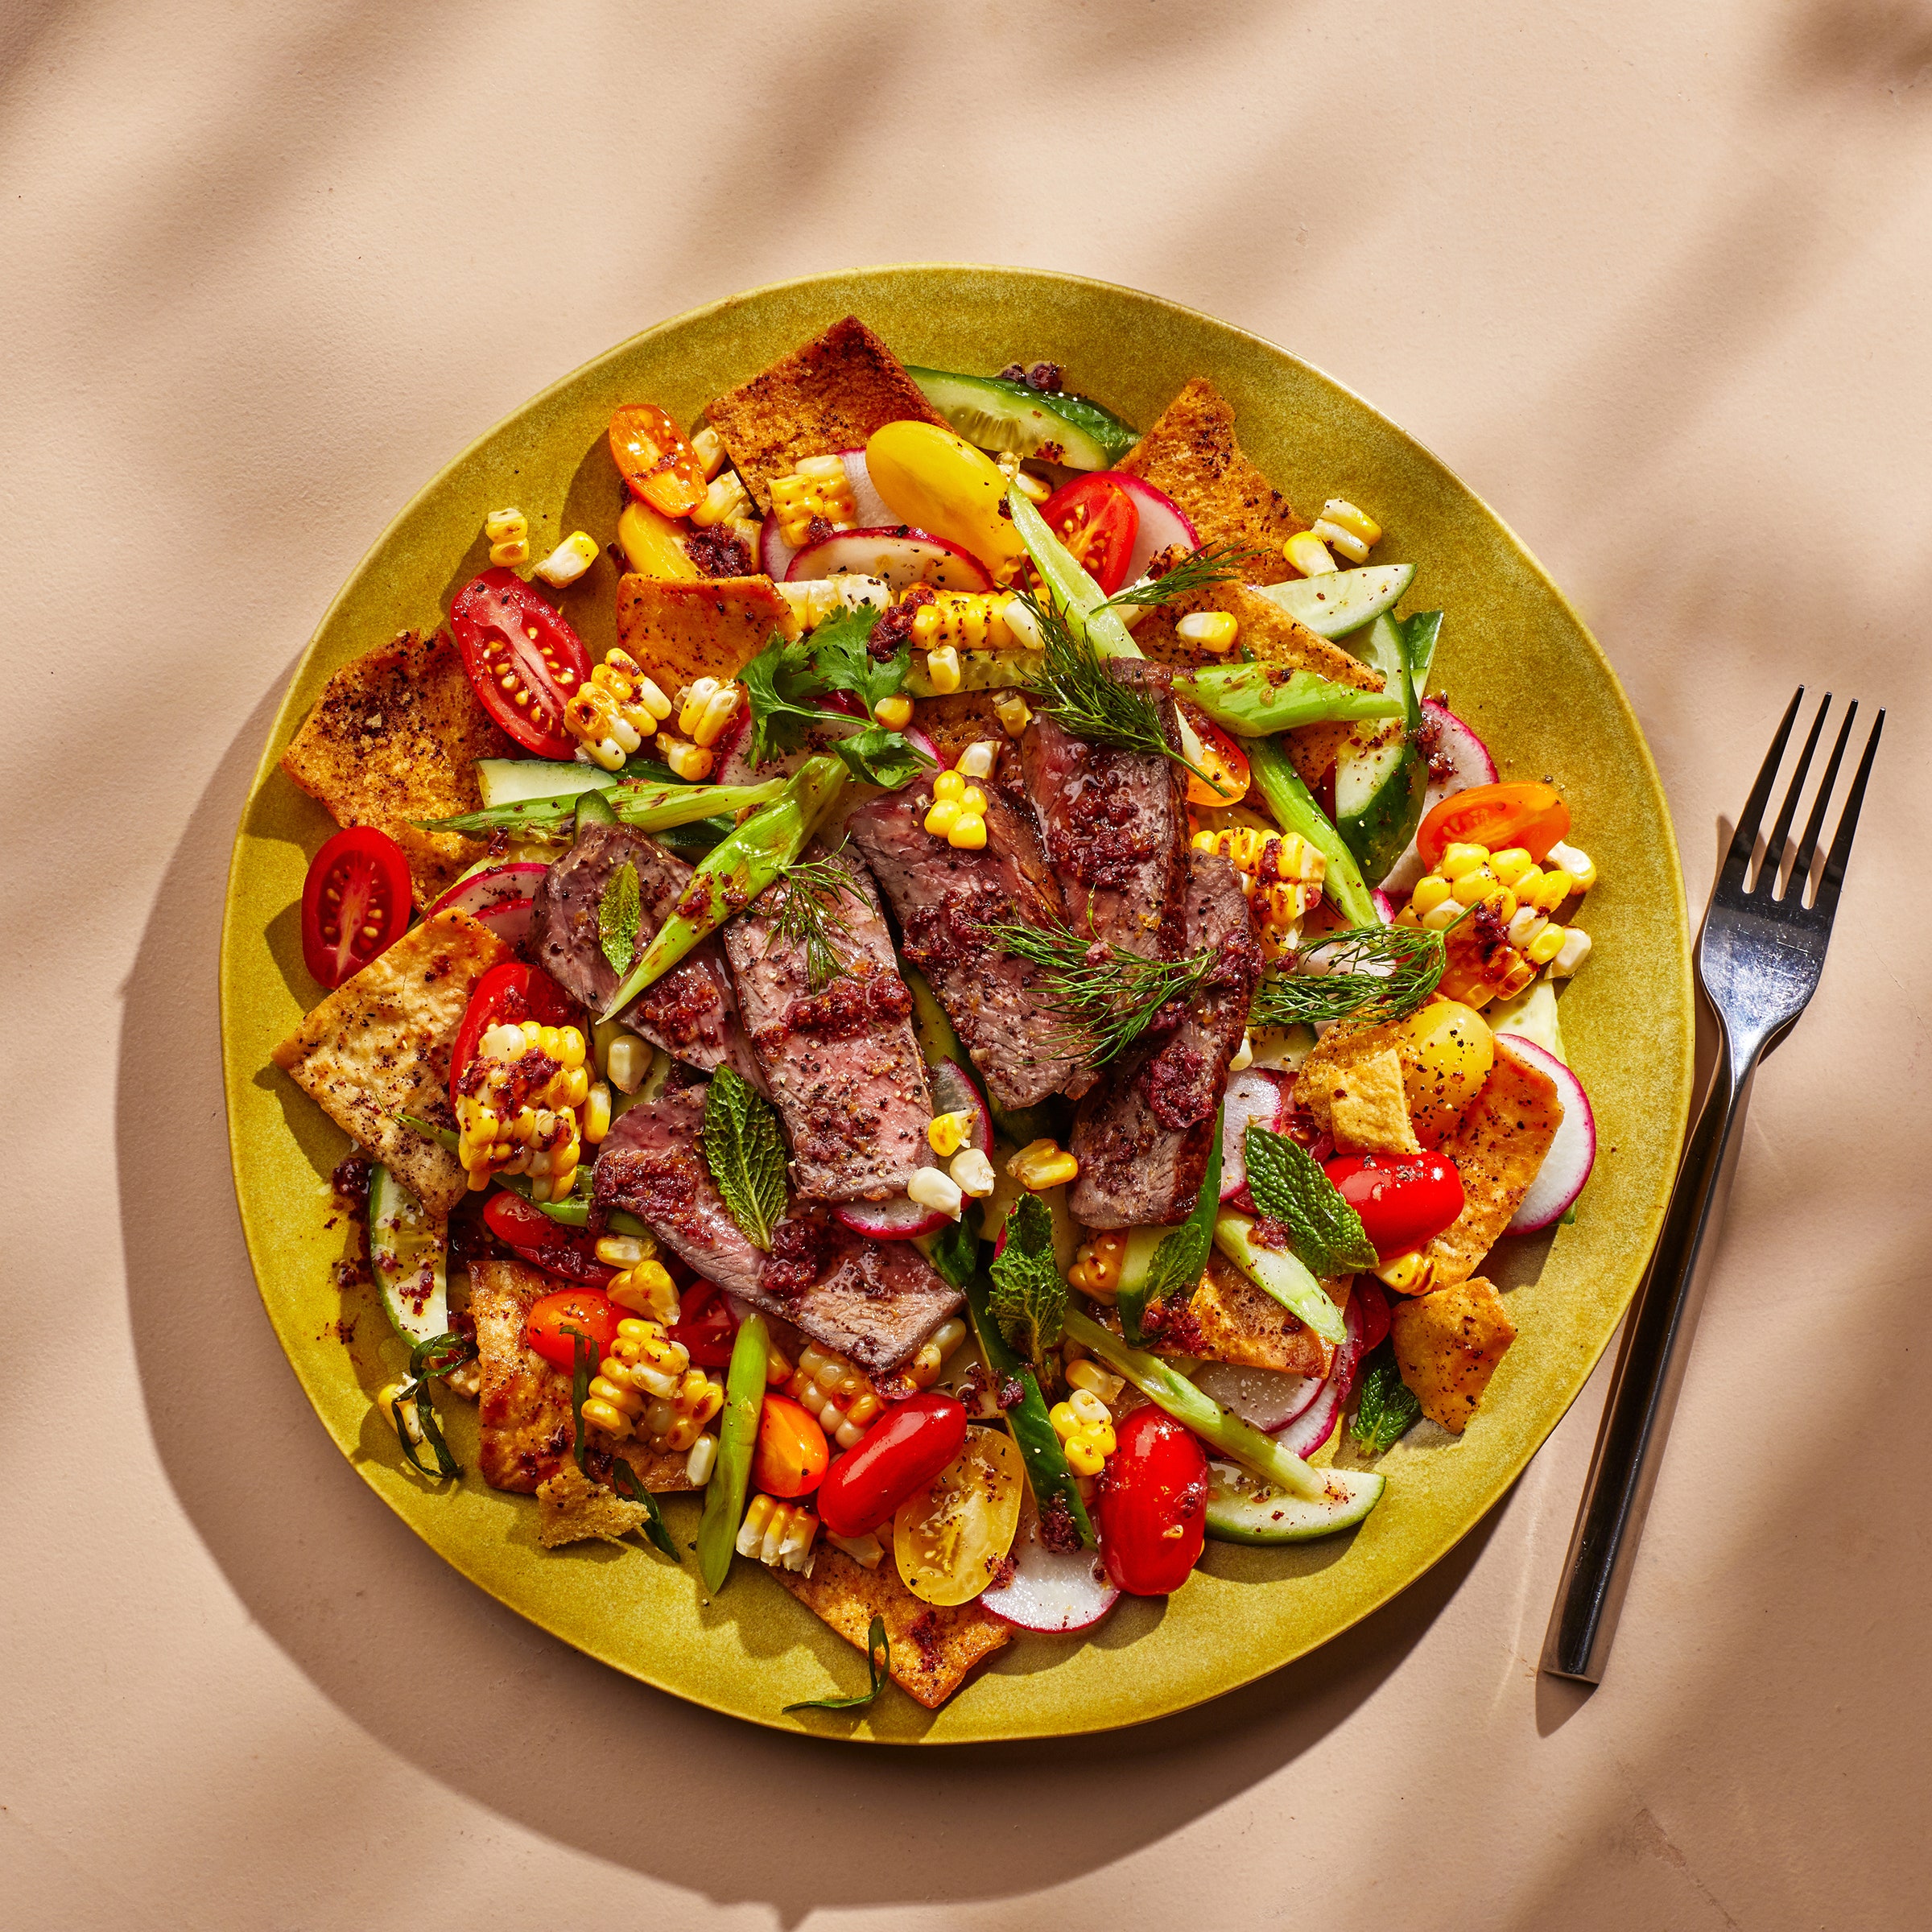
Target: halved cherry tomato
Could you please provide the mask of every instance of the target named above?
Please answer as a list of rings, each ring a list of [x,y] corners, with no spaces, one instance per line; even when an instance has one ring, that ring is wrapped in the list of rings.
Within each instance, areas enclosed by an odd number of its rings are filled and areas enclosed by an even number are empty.
[[[737,1326],[720,1289],[708,1282],[700,1279],[682,1292],[679,1320],[667,1329],[668,1338],[685,1348],[693,1364],[724,1368],[731,1360]]]
[[[1198,1439],[1170,1416],[1150,1405],[1132,1412],[1117,1427],[1117,1450],[1108,1463],[1099,1501],[1100,1549],[1109,1575],[1120,1590],[1139,1596],[1164,1596],[1179,1587],[1199,1558],[1203,1546],[1209,1474],[1207,1457]]]
[[[1359,1352],[1364,1356],[1386,1338],[1391,1325],[1389,1302],[1381,1285],[1372,1274],[1357,1274],[1350,1290],[1356,1303],[1361,1328]]]
[[[596,1259],[596,1236],[564,1226],[512,1191],[499,1189],[490,1195],[483,1209],[484,1220],[493,1236],[533,1265],[567,1280],[599,1288],[606,1287],[617,1271]]]
[[[623,1312],[605,1294],[588,1287],[573,1287],[544,1295],[531,1306],[526,1319],[525,1339],[527,1346],[545,1360],[568,1372],[574,1367],[576,1343],[569,1331],[575,1329],[588,1337],[592,1347],[592,1372],[610,1352]]]
[[[1095,473],[1078,478],[1058,489],[1041,506],[1041,514],[1054,534],[1092,577],[1104,595],[1111,596],[1122,587],[1137,531],[1138,512],[1133,496],[1106,473]]]
[[[767,1392],[763,1400],[753,1467],[753,1482],[758,1490],[778,1497],[791,1498],[807,1495],[819,1487],[826,1471],[830,1451],[820,1423],[799,1403],[786,1397]]]
[[[538,756],[559,760],[572,758],[576,745],[564,724],[564,706],[592,673],[589,655],[566,619],[509,568],[486,570],[458,592],[450,609],[450,624],[469,681],[491,717],[518,744]]]
[[[326,988],[337,988],[393,943],[408,927],[411,901],[411,884],[407,861],[397,844],[374,828],[352,826],[335,833],[319,850],[307,873],[301,906],[301,938],[304,963],[312,976]]]
[[[476,1053],[477,1044],[488,1028],[499,1020],[518,1024],[531,1019],[548,1026],[580,1025],[583,1014],[568,993],[542,969],[513,960],[502,962],[486,971],[473,990],[452,1049],[451,1088],[452,1104],[457,1097],[461,1076]]]
[[[952,1396],[929,1391],[889,1408],[857,1446],[833,1462],[819,1488],[819,1513],[828,1530],[841,1537],[857,1538],[878,1528],[910,1496],[922,1489],[958,1456],[965,1443],[968,1418],[964,1405]]]
[[[1478,785],[1451,795],[1425,816],[1417,832],[1417,851],[1426,866],[1433,869],[1451,844],[1477,842],[1492,852],[1521,846],[1540,864],[1554,844],[1567,837],[1571,824],[1568,807],[1554,788],[1539,781]]]
[[[609,433],[613,460],[634,496],[669,516],[684,516],[703,501],[708,492],[703,465],[672,418],[658,406],[649,403],[623,405],[614,413]]]
[[[1464,1206],[1464,1191],[1459,1173],[1452,1162],[1436,1154],[1369,1153],[1335,1157],[1324,1163],[1324,1172],[1360,1216],[1368,1237],[1384,1261],[1418,1249],[1455,1222]]]
[[[953,1607],[970,1601],[992,1584],[1015,1538],[1026,1484],[1023,1458],[1014,1439],[1001,1428],[969,1427],[960,1455],[902,1502],[893,1520],[893,1551],[900,1579],[914,1596],[935,1607]]]
[[[1214,782],[1211,784],[1191,770],[1187,775],[1187,797],[1191,805],[1211,808],[1231,807],[1246,797],[1251,782],[1249,760],[1236,740],[1195,708],[1183,703],[1179,706],[1183,720],[1183,747],[1185,755]]]

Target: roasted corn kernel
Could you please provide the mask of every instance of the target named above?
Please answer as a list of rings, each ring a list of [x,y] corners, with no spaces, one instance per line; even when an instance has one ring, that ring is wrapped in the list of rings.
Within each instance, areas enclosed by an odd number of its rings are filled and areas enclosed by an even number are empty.
[[[1355,506],[1342,499],[1330,499],[1324,504],[1320,515],[1312,526],[1311,534],[1356,564],[1365,563],[1369,551],[1383,535],[1380,526]]]
[[[1051,1139],[1036,1139],[1015,1154],[1006,1163],[1009,1174],[1028,1191],[1039,1192],[1072,1182],[1080,1172],[1077,1158]]]
[[[728,453],[722,439],[716,429],[706,426],[693,431],[688,440],[690,447],[700,462],[707,481],[715,478],[724,465]]]
[[[459,1083],[456,1100],[460,1158],[473,1191],[481,1191],[497,1175],[518,1173],[530,1177],[532,1200],[564,1200],[572,1191],[580,1151],[580,1125],[577,1111],[588,1100],[590,1082],[583,1034],[575,1028],[543,1027],[535,1022],[500,1022],[486,1030]]]
[[[787,621],[781,623],[781,630],[790,639],[811,632],[842,607],[836,579],[815,579],[797,583],[779,582],[774,586],[787,605]]]
[[[554,588],[563,588],[577,581],[595,561],[599,551],[595,539],[580,530],[563,540],[535,568],[535,575]]]
[[[1239,631],[1238,620],[1231,613],[1218,610],[1189,613],[1175,623],[1176,634],[1184,641],[1217,654],[1225,652],[1233,646]]]
[[[651,736],[671,712],[671,701],[629,654],[614,646],[564,706],[566,729],[579,741],[577,755],[582,760],[614,771]]]
[[[627,1094],[636,1092],[650,1070],[654,1050],[638,1035],[625,1031],[615,1034],[606,1051],[606,1069],[611,1084]]]
[[[1409,1296],[1418,1296],[1427,1291],[1434,1280],[1436,1263],[1423,1251],[1418,1249],[1379,1263],[1371,1272],[1382,1282]]]
[[[1551,914],[1595,880],[1595,868],[1582,852],[1561,844],[1551,848],[1546,865],[1539,866],[1524,847],[1508,847],[1492,852],[1478,842],[1459,842],[1447,848],[1432,873],[1417,882],[1396,923],[1449,931],[1449,957],[1439,988],[1444,996],[1480,1009],[1494,997],[1509,998],[1525,989],[1541,968],[1554,964],[1567,943],[1567,930],[1553,923]],[[1464,923],[1467,913],[1479,906],[1490,923]],[[1587,948],[1587,939],[1571,954],[1579,964]]]
[[[789,1393],[818,1418],[827,1434],[842,1450],[854,1447],[884,1406],[871,1381],[848,1360],[810,1343],[803,1352],[789,1385]]]
[[[1006,613],[1014,599],[1009,592],[979,592],[927,589],[923,586],[900,600],[914,604],[910,638],[914,646],[928,652],[939,648],[1000,650],[1015,648],[1018,642],[1006,621]]]
[[[741,516],[749,508],[749,497],[745,486],[735,471],[724,470],[708,483],[705,497],[689,512],[690,522],[699,527],[710,527]]]
[[[1590,952],[1591,943],[1589,935],[1580,928],[1572,927],[1564,930],[1563,943],[1547,963],[1551,976],[1567,976],[1574,973]]]
[[[715,1465],[718,1440],[715,1435],[701,1435],[691,1448],[687,1459],[686,1470],[687,1480],[696,1488],[701,1488],[707,1486]]]
[[[1110,1405],[1120,1397],[1125,1388],[1125,1381],[1088,1357],[1071,1361],[1066,1368],[1066,1378],[1071,1388],[1092,1393],[1104,1404]]]
[[[963,778],[976,782],[990,778],[997,764],[1000,747],[995,740],[981,740],[968,745],[957,759],[954,768]]]
[[[1218,830],[1202,829],[1191,840],[1195,848],[1228,857],[1256,914],[1264,956],[1272,960],[1299,943],[1301,920],[1320,900],[1327,861],[1320,851],[1297,833],[1283,834],[1249,825],[1235,825]]]
[[[1030,708],[1023,696],[1016,691],[1004,693],[996,702],[993,709],[1002,729],[1009,737],[1016,739],[1022,736],[1032,720]]]
[[[489,544],[489,561],[494,567],[517,567],[527,562],[530,555],[527,518],[521,510],[513,507],[489,513],[485,520],[484,532]]]
[[[603,1081],[595,1081],[590,1085],[581,1116],[581,1132],[584,1141],[592,1146],[600,1144],[608,1133],[612,1119],[612,1102],[610,1088]]]
[[[905,1373],[919,1389],[928,1389],[937,1381],[946,1362],[964,1341],[966,1331],[964,1323],[955,1317],[942,1323],[914,1354]]]
[[[795,1573],[810,1573],[812,1548],[819,1526],[817,1517],[801,1505],[786,1502],[761,1492],[752,1496],[734,1545],[737,1554],[760,1562],[769,1567],[781,1567]]]
[[[822,456],[800,460],[793,474],[773,479],[770,485],[773,514],[778,518],[780,535],[792,549],[803,548],[812,538],[811,525],[819,521],[835,530],[856,527],[857,514],[852,484],[838,456]]]
[[[1071,1468],[1076,1476],[1097,1476],[1118,1443],[1110,1414],[1104,1402],[1090,1390],[1078,1388],[1069,1399],[1052,1406],[1049,1418],[1061,1440]]]
[[[659,1261],[646,1257],[618,1274],[609,1285],[605,1293],[616,1305],[663,1323],[676,1320],[680,1300],[672,1279]]]
[[[951,1176],[937,1168],[929,1166],[919,1168],[906,1185],[907,1196],[918,1203],[956,1220],[962,1212],[964,1198],[961,1189]]]
[[[928,651],[927,663],[928,679],[935,692],[941,696],[957,692],[962,680],[957,649],[948,644]]]
[[[660,734],[660,751],[667,765],[678,778],[687,782],[699,782],[709,776],[715,762],[712,751]]]
[[[1310,530],[1290,537],[1284,544],[1283,553],[1287,560],[1304,578],[1333,573],[1339,568],[1320,538]]]
[[[947,1173],[965,1196],[974,1199],[985,1199],[996,1190],[997,1178],[988,1154],[976,1147],[964,1147],[956,1153],[949,1163]]]
[[[873,708],[877,721],[889,730],[902,730],[910,722],[913,714],[913,700],[903,696],[892,696],[880,700]]]
[[[928,1122],[927,1141],[932,1152],[945,1158],[952,1156],[967,1143],[972,1129],[975,1116],[968,1110],[937,1114]]]
[[[1095,1298],[1111,1302],[1117,1293],[1128,1239],[1125,1232],[1101,1232],[1092,1234],[1078,1248],[1067,1277],[1069,1282]]]

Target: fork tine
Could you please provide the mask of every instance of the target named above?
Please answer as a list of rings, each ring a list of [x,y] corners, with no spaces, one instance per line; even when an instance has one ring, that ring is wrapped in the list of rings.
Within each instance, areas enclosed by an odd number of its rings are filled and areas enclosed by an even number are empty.
[[[1852,701],[1823,775],[1816,798],[1787,880],[1785,898],[1796,893],[1798,904],[1802,905],[1831,796],[1859,709],[1857,700]]]
[[[1792,699],[1741,813],[1719,878],[1739,886],[1748,865],[1764,812],[1797,713],[1804,695],[1804,687],[1800,686]]]
[[[1832,693],[1827,692],[1793,773],[1776,823],[1767,842],[1765,856],[1757,882],[1757,890],[1774,894],[1787,840],[1811,761],[1818,744],[1832,700]]]
[[[1872,769],[1886,714],[1882,708],[1878,713],[1856,776],[1852,785],[1823,873],[1814,906],[1829,919],[1833,913],[1845,873],[1869,774]]]

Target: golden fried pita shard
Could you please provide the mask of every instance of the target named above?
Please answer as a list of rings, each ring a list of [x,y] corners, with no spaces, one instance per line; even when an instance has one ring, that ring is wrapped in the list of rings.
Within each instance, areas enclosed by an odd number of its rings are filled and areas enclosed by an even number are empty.
[[[956,764],[960,755],[972,743],[986,741],[1002,745],[1008,741],[993,708],[998,701],[1011,694],[1005,691],[966,691],[919,701],[916,706],[916,720],[920,728],[932,739],[942,760],[948,766]]]
[[[471,1301],[481,1372],[479,1468],[490,1487],[527,1494],[575,1462],[570,1377],[526,1346],[523,1337],[530,1307],[558,1286],[554,1278],[517,1261],[479,1260],[470,1267]],[[657,1493],[691,1489],[684,1453],[655,1451],[631,1441],[614,1451],[630,1464],[644,1488]],[[594,1436],[585,1459],[593,1476],[608,1473],[613,1451],[600,1435]]]
[[[1496,1035],[1494,1062],[1488,1080],[1438,1151],[1454,1162],[1462,1179],[1465,1205],[1457,1220],[1429,1244],[1424,1253],[1435,1264],[1438,1286],[1459,1282],[1472,1275],[1515,1213],[1545,1159],[1564,1115],[1554,1081],[1511,1051],[1508,1034]]]
[[[891,1645],[890,1674],[894,1681],[926,1708],[935,1709],[952,1696],[974,1666],[1010,1641],[1011,1629],[972,1602],[950,1608],[927,1605],[904,1586],[890,1556],[872,1572],[822,1541],[816,1548],[811,1575],[803,1575],[780,1569],[773,1571],[781,1585],[861,1653],[867,1651],[870,1623],[875,1615],[882,1620]]]
[[[513,956],[512,949],[465,912],[453,910],[434,915],[411,931],[317,1005],[270,1056],[362,1147],[392,1170],[431,1216],[446,1216],[466,1192],[466,1178],[453,1153],[397,1121],[397,1113],[407,1113],[435,1125],[454,1126],[448,1096],[452,1047],[474,984],[490,966]]]
[[[482,804],[474,766],[477,758],[514,755],[514,748],[477,700],[454,645],[442,634],[407,633],[336,672],[282,757],[281,768],[295,784],[321,802],[341,825],[372,825],[396,841],[409,864],[415,903],[425,909],[487,850],[484,842],[454,834],[422,832],[412,820],[452,816],[479,809]]]
[[[1204,1359],[1284,1373],[1318,1376],[1327,1374],[1333,1351],[1279,1302],[1246,1280],[1219,1252],[1210,1254],[1204,1277],[1188,1303],[1194,1331],[1188,1341],[1189,1351]],[[1323,1284],[1340,1300],[1346,1294],[1347,1281]]]
[[[1393,1352],[1401,1374],[1428,1418],[1451,1433],[1460,1435],[1476,1409],[1497,1364],[1515,1337],[1514,1326],[1491,1282],[1476,1276],[1393,1305],[1390,1320]]]
[[[890,422],[908,420],[945,424],[890,349],[855,316],[849,315],[737,389],[713,399],[705,413],[762,512],[770,509],[770,481],[792,472],[799,459],[863,448],[875,431]]]
[[[617,641],[670,696],[703,676],[731,680],[762,650],[788,609],[770,578],[765,576],[680,580],[626,575],[619,584],[617,606]]]
[[[1332,1027],[1298,1068],[1295,1091],[1296,1104],[1311,1113],[1343,1151],[1420,1152],[1410,1113],[1399,1047],[1402,1035],[1398,1022],[1371,1027]]]
[[[1243,569],[1248,582],[1275,583],[1296,574],[1285,559],[1282,546],[1289,537],[1309,526],[1242,452],[1235,437],[1233,408],[1205,377],[1189,382],[1118,466],[1121,470],[1144,479],[1170,496],[1193,522],[1201,543],[1235,543],[1261,553]]]
[[[649,1510],[643,1504],[625,1501],[609,1489],[592,1483],[570,1461],[537,1487],[539,1542],[547,1549],[593,1538],[620,1543],[626,1534],[641,1529],[649,1519]]]

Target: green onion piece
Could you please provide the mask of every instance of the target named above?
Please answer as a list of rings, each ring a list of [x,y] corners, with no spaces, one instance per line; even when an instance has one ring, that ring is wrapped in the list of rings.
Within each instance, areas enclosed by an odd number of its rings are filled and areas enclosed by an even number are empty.
[[[448,1333],[419,1342],[411,1351],[408,1383],[390,1404],[392,1417],[405,1460],[417,1472],[434,1480],[458,1477],[463,1472],[450,1454],[429,1393],[428,1384],[477,1356],[477,1345],[472,1338]],[[403,1418],[404,1404],[413,1405],[425,1446],[434,1458],[434,1468],[426,1468],[419,1459]]]
[[[1305,670],[1292,671],[1260,663],[1244,663],[1176,672],[1174,682],[1174,694],[1193,703],[1224,729],[1245,737],[1264,737],[1320,722],[1391,719],[1403,716],[1402,700],[1340,684]]]
[[[416,822],[421,829],[477,835],[500,830],[537,838],[568,838],[578,819],[580,799],[592,799],[608,808],[615,819],[638,830],[651,832],[689,825],[769,803],[783,791],[786,781],[777,778],[749,786],[684,785],[675,782],[634,781],[553,798],[528,799],[444,819]]]
[[[715,1595],[726,1580],[742,1521],[751,1464],[762,1412],[770,1349],[768,1327],[762,1314],[748,1314],[737,1330],[727,1377],[726,1399],[720,1418],[716,1459],[707,1492],[696,1545],[700,1571],[706,1588]]]
[[[1248,746],[1251,774],[1273,815],[1283,830],[1298,833],[1323,853],[1327,865],[1323,890],[1352,927],[1381,924],[1380,916],[1355,859],[1333,824],[1323,812],[1286,754],[1271,738],[1253,740]]]
[[[890,1645],[882,1616],[874,1614],[869,1626],[867,1645],[869,1687],[862,1693],[798,1702],[782,1707],[783,1715],[807,1710],[842,1711],[869,1706],[890,1679]]]
[[[1264,1247],[1252,1241],[1254,1220],[1229,1208],[1220,1212],[1214,1224],[1214,1244],[1249,1282],[1276,1300],[1324,1340],[1338,1346],[1346,1337],[1343,1315],[1312,1272],[1289,1249]]]

